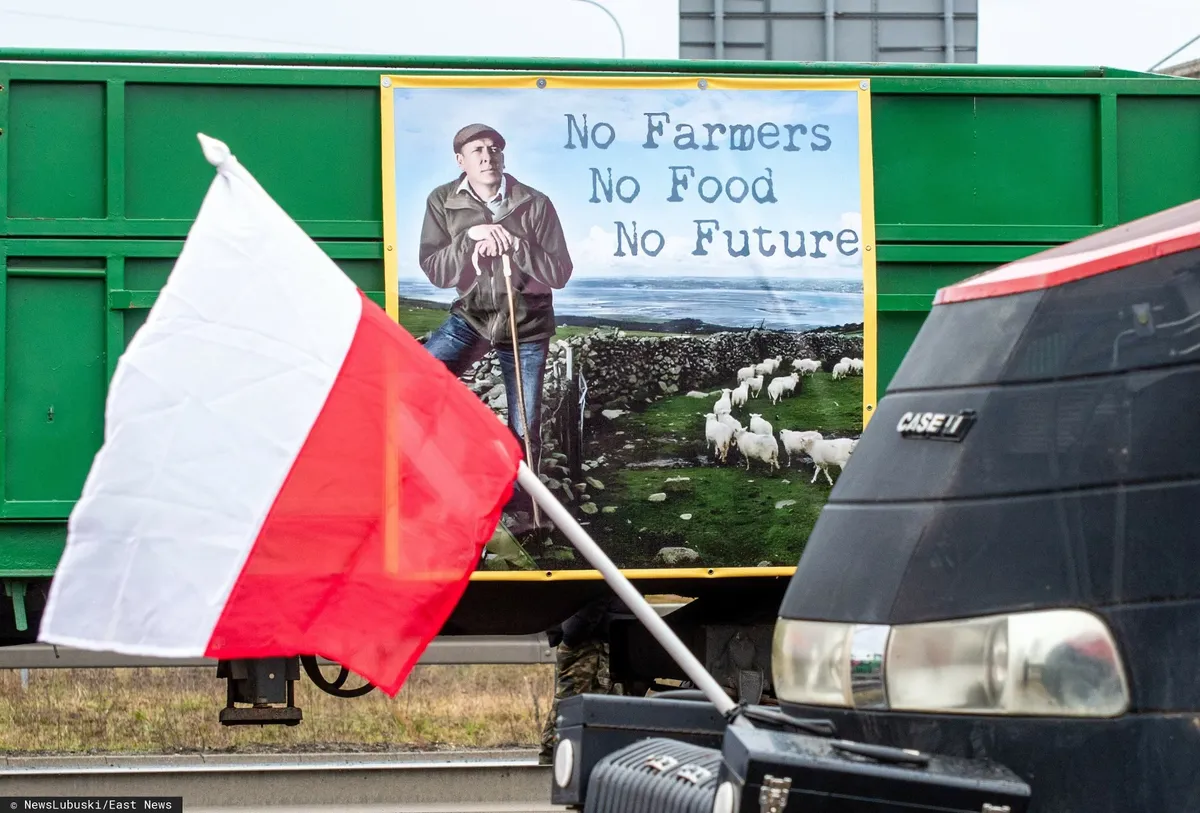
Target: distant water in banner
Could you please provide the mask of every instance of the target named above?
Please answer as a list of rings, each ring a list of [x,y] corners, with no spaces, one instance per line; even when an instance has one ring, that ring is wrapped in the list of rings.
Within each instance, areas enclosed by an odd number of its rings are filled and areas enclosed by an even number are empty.
[[[770,329],[799,330],[863,322],[862,285],[859,280],[772,277],[768,278],[618,276],[574,278],[565,288],[554,292],[555,310],[559,318],[574,316],[633,320],[652,323],[683,319],[698,320],[707,324],[741,328],[762,325]],[[454,292],[435,287],[423,279],[400,279],[400,295],[405,298],[428,300],[450,304]]]

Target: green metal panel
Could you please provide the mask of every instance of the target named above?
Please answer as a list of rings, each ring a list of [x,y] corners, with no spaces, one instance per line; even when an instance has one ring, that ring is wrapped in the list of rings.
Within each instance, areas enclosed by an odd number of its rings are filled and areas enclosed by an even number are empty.
[[[0,49],[0,60],[51,61],[73,61],[103,63],[153,63],[221,65],[294,65],[309,67],[346,67],[379,66],[379,72],[409,69],[467,70],[586,71],[696,72],[696,63],[673,60],[637,60],[504,57],[432,56],[407,57],[394,54],[277,54],[205,51],[124,51],[33,48],[29,49]],[[704,73],[733,74],[786,74],[813,72],[834,76],[866,76],[917,75],[933,77],[961,76],[1006,77],[1146,77],[1152,74],[1100,66],[986,65],[971,63],[933,63],[918,65],[906,63],[798,63],[778,61],[703,60]]]
[[[1194,98],[1171,98],[1137,97],[1120,100],[1117,107],[1119,212],[1121,221],[1132,220],[1173,205],[1200,198],[1200,106]]]
[[[6,275],[5,338],[4,436],[5,434],[3,516],[55,515],[61,503],[69,505],[77,497],[103,435],[103,408],[106,388],[105,343],[105,283],[102,263],[89,277],[81,264],[21,262],[10,256]]]
[[[388,56],[0,51],[0,260],[8,255],[19,273],[0,276],[6,323],[0,334],[5,415],[0,423],[4,504],[0,505],[0,575],[54,567],[63,539],[63,523],[99,440],[104,381],[161,290],[212,174],[196,148],[195,133],[203,130],[227,141],[284,206],[374,301],[383,303],[379,101],[379,74],[444,70],[533,74],[573,71],[653,74],[859,76],[871,77],[878,256],[878,384],[882,393],[923,322],[937,288],[982,270],[1200,195],[1200,81],[1108,69],[1034,66],[802,64],[798,63],[412,58]],[[39,411],[58,386],[71,386],[91,413],[39,424]]]
[[[908,311],[913,310],[928,311],[932,304],[933,291],[993,267],[995,263],[913,262],[908,263],[882,262],[878,265],[879,294],[885,305],[895,297],[920,297],[920,307],[887,307],[886,311],[899,310]]]
[[[335,259],[336,263],[359,288],[368,292],[382,292],[385,288],[383,263],[381,257],[377,259]]]
[[[5,360],[0,387],[4,394],[3,431],[0,435],[0,494],[0,576],[49,575],[61,554],[68,517],[103,437],[103,401],[115,362],[146,318],[181,249],[182,241],[30,240],[0,240],[0,295],[5,303],[3,328],[0,332],[0,354]],[[383,305],[383,247],[377,242],[319,243],[322,248],[374,302]],[[47,524],[30,524],[27,520],[44,520]]]
[[[65,544],[67,527],[63,521],[45,522],[6,521],[0,527],[0,566],[5,577],[42,577],[51,575],[59,560]]]
[[[126,154],[125,205],[128,218],[189,221],[196,215],[197,203],[211,184],[212,170],[198,155],[196,132],[218,133],[295,220],[368,223],[374,237],[382,218],[380,129],[378,108],[379,93],[375,88],[283,87],[261,88],[237,86],[138,84],[126,84]]]
[[[881,370],[878,377],[880,392],[885,392],[884,388],[891,379],[911,344],[921,329],[928,311],[926,305],[926,309],[899,310],[886,313],[886,318],[881,314],[878,327],[878,363]],[[928,300],[933,297],[921,297]]]
[[[880,94],[872,106],[877,197],[876,216],[879,223],[909,225],[1091,226],[1099,222],[1097,157],[1098,145],[1097,98],[1068,96],[920,96]]]
[[[878,392],[884,392],[894,373],[920,329],[931,306],[934,293],[939,288],[993,267],[993,262],[888,262],[888,252],[881,251],[880,263],[877,268],[879,294],[878,337]],[[922,254],[936,256],[937,252],[926,247],[912,247],[908,253],[918,256]],[[891,257],[902,256],[905,252],[892,249]],[[964,250],[963,254],[983,253],[975,246],[974,252]]]
[[[161,290],[166,281],[175,262],[175,257],[130,257],[125,259],[125,288],[129,290]]]
[[[8,216],[22,218],[103,218],[106,213],[105,188],[105,84],[101,82],[53,84],[15,81],[8,88],[10,108],[18,114],[11,117],[7,132]]]
[[[137,331],[145,322],[149,314],[149,308],[139,308],[124,310],[122,323],[123,335],[123,344],[127,348]]]
[[[125,260],[125,288],[131,291],[158,291],[163,287],[176,261],[175,256],[158,257],[130,257]],[[384,270],[381,256],[356,258],[340,257],[348,247],[342,246],[332,249],[334,261],[360,289],[369,293],[382,294],[384,287]],[[369,244],[366,249],[375,255],[381,251],[379,244]]]

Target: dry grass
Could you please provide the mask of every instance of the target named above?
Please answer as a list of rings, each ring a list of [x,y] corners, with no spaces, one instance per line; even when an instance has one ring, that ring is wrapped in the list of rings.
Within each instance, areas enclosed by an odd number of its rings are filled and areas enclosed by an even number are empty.
[[[497,666],[418,666],[396,698],[388,698],[377,690],[361,698],[339,699],[322,692],[304,676],[296,684],[296,705],[303,709],[304,721],[298,726],[221,726],[217,715],[225,703],[225,681],[215,678],[215,668],[95,669],[30,670],[28,688],[22,688],[18,670],[0,670],[0,752],[9,755],[39,753],[76,754],[359,750],[363,751],[487,747],[535,747],[553,692],[553,666]],[[361,685],[361,678],[351,677],[346,687]],[[337,675],[335,667],[324,667],[327,678]]]

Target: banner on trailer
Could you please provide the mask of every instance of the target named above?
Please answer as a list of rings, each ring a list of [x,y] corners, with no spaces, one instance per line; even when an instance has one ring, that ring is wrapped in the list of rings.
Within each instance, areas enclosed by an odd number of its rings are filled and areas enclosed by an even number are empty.
[[[536,469],[622,569],[688,569],[704,576],[735,572],[790,572],[875,403],[875,259],[869,82],[861,79],[688,78],[459,75],[381,76],[387,309],[520,435],[523,399]],[[556,534],[548,542],[496,538],[480,569],[547,572],[591,568]],[[529,509],[517,493],[503,523],[520,531]]]

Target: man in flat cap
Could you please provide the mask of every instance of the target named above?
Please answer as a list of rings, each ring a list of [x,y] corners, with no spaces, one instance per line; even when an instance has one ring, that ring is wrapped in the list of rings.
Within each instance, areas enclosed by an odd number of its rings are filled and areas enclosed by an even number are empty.
[[[508,408],[508,425],[524,450],[524,430],[528,424],[532,469],[537,472],[541,449],[541,394],[549,345],[555,331],[552,290],[564,288],[574,268],[555,206],[545,194],[504,172],[504,138],[492,126],[476,123],[461,128],[453,138],[453,147],[460,174],[453,180],[436,187],[428,196],[420,239],[419,263],[432,285],[457,290],[448,318],[430,335],[424,346],[455,375],[461,375],[475,362],[494,348],[500,361]],[[526,415],[522,421],[516,385],[507,289],[500,255],[509,255]],[[518,536],[533,531],[531,498],[517,487],[507,508],[514,520],[509,529]]]

